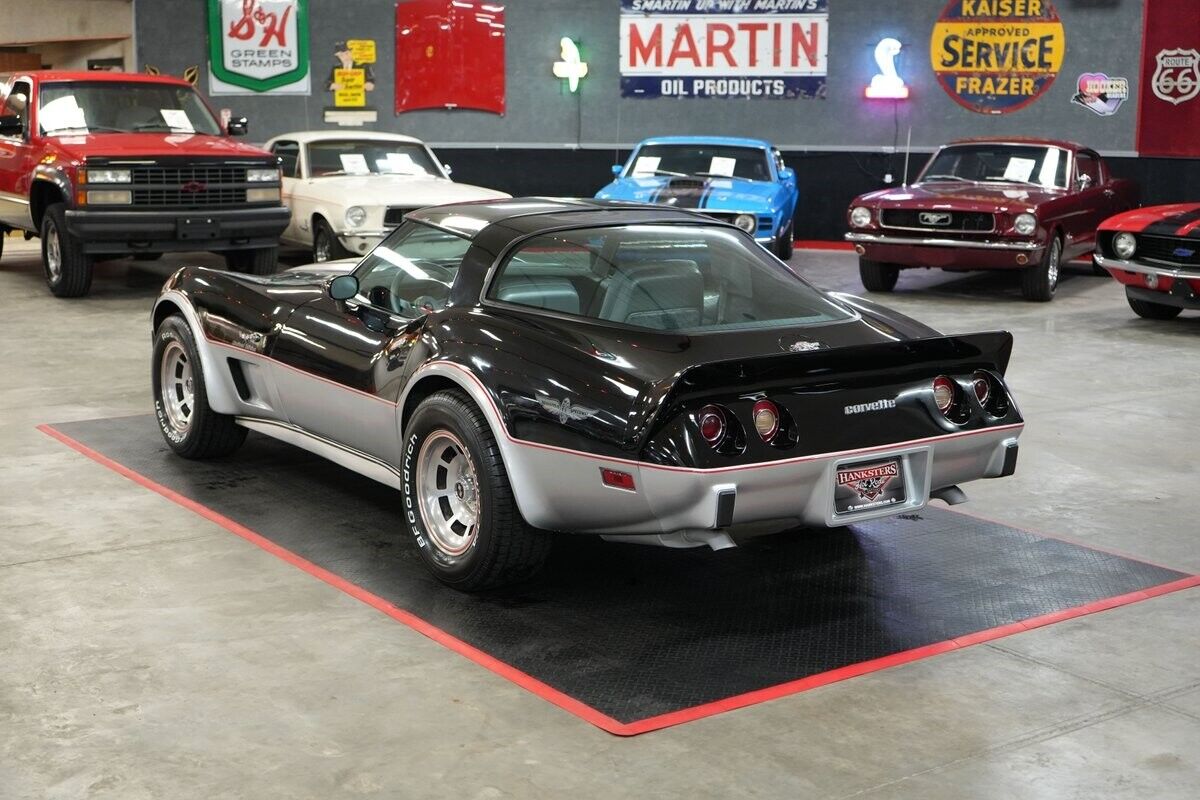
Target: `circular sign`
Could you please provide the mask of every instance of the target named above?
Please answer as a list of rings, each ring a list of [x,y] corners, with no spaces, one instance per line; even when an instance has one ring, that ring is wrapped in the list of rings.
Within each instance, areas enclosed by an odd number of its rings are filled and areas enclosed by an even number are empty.
[[[933,28],[930,50],[932,68],[944,90],[959,104],[977,113],[1002,114],[1017,110],[1034,101],[1049,89],[1061,68],[1066,48],[1065,30],[1050,0],[950,0]]]

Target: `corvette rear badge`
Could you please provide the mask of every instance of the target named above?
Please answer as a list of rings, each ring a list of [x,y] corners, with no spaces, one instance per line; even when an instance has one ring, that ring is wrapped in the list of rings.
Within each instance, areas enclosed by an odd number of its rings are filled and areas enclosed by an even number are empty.
[[[786,351],[796,353],[814,351],[823,348],[822,343],[801,339],[793,339],[789,340],[788,337],[781,337],[779,341],[780,347]]]
[[[592,416],[596,413],[596,409],[583,406],[573,406],[569,397],[561,401],[548,397],[542,397],[537,400],[545,409],[555,416],[563,425],[569,421],[579,421]]]

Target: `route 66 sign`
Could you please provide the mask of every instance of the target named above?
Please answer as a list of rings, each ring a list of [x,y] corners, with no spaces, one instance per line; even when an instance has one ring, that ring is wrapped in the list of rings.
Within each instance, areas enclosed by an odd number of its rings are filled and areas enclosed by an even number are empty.
[[[211,94],[254,94],[258,93],[309,94],[309,55],[308,0],[208,0],[210,90]]]
[[[1200,95],[1200,53],[1195,49],[1185,49],[1177,48],[1160,50],[1156,56],[1156,68],[1150,84],[1153,92],[1160,100],[1177,105],[1194,98]]]

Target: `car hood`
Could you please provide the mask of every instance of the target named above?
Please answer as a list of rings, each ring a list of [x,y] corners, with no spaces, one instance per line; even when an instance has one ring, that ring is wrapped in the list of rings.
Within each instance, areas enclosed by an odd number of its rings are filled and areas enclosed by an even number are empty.
[[[1195,224],[1200,220],[1200,203],[1180,203],[1174,204],[1135,209],[1121,213],[1109,218],[1102,223],[1101,229],[1139,232],[1156,223],[1165,222],[1178,225],[1180,232],[1196,230]]]
[[[56,136],[46,139],[66,157],[77,160],[87,157],[128,158],[150,158],[168,156],[234,157],[269,158],[269,154],[257,147],[229,137],[197,134],[147,133],[125,134],[104,133]]]
[[[362,206],[375,206],[398,205],[421,207],[473,201],[509,198],[510,194],[464,183],[457,183],[445,178],[425,176],[387,175],[359,175],[355,176],[334,176],[315,178],[308,182],[308,192]]]
[[[595,197],[601,199],[663,204],[683,208],[732,211],[773,212],[781,202],[781,187],[774,183],[733,178],[679,178],[662,176],[620,178],[601,189]]]
[[[1012,184],[986,184],[950,182],[930,182],[876,191],[859,197],[854,204],[871,204],[888,208],[931,208],[989,212],[1033,209],[1043,203],[1065,196],[1065,190],[1049,190]]]

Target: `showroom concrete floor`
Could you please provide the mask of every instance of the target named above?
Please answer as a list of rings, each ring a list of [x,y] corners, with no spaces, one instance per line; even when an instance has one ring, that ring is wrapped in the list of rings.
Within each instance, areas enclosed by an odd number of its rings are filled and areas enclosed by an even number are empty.
[[[120,261],[101,267],[90,298],[61,302],[45,291],[35,250],[10,236],[0,268],[0,736],[0,798],[430,797],[479,798],[635,797],[1194,798],[1200,794],[1200,590],[1194,589],[1054,625],[629,740],[605,734],[197,516],[78,455],[34,429],[35,424],[148,412],[149,304],[177,256],[138,270]],[[1133,318],[1117,285],[1081,269],[1065,280],[1053,304],[1023,303],[1013,279],[995,275],[905,274],[890,304],[948,332],[1005,327],[1017,334],[1010,381],[1028,421],[1017,476],[968,486],[970,512],[1128,552],[1181,570],[1200,571],[1196,506],[1200,315],[1157,324]],[[859,286],[851,254],[799,250],[792,265],[822,286],[853,291]]]

